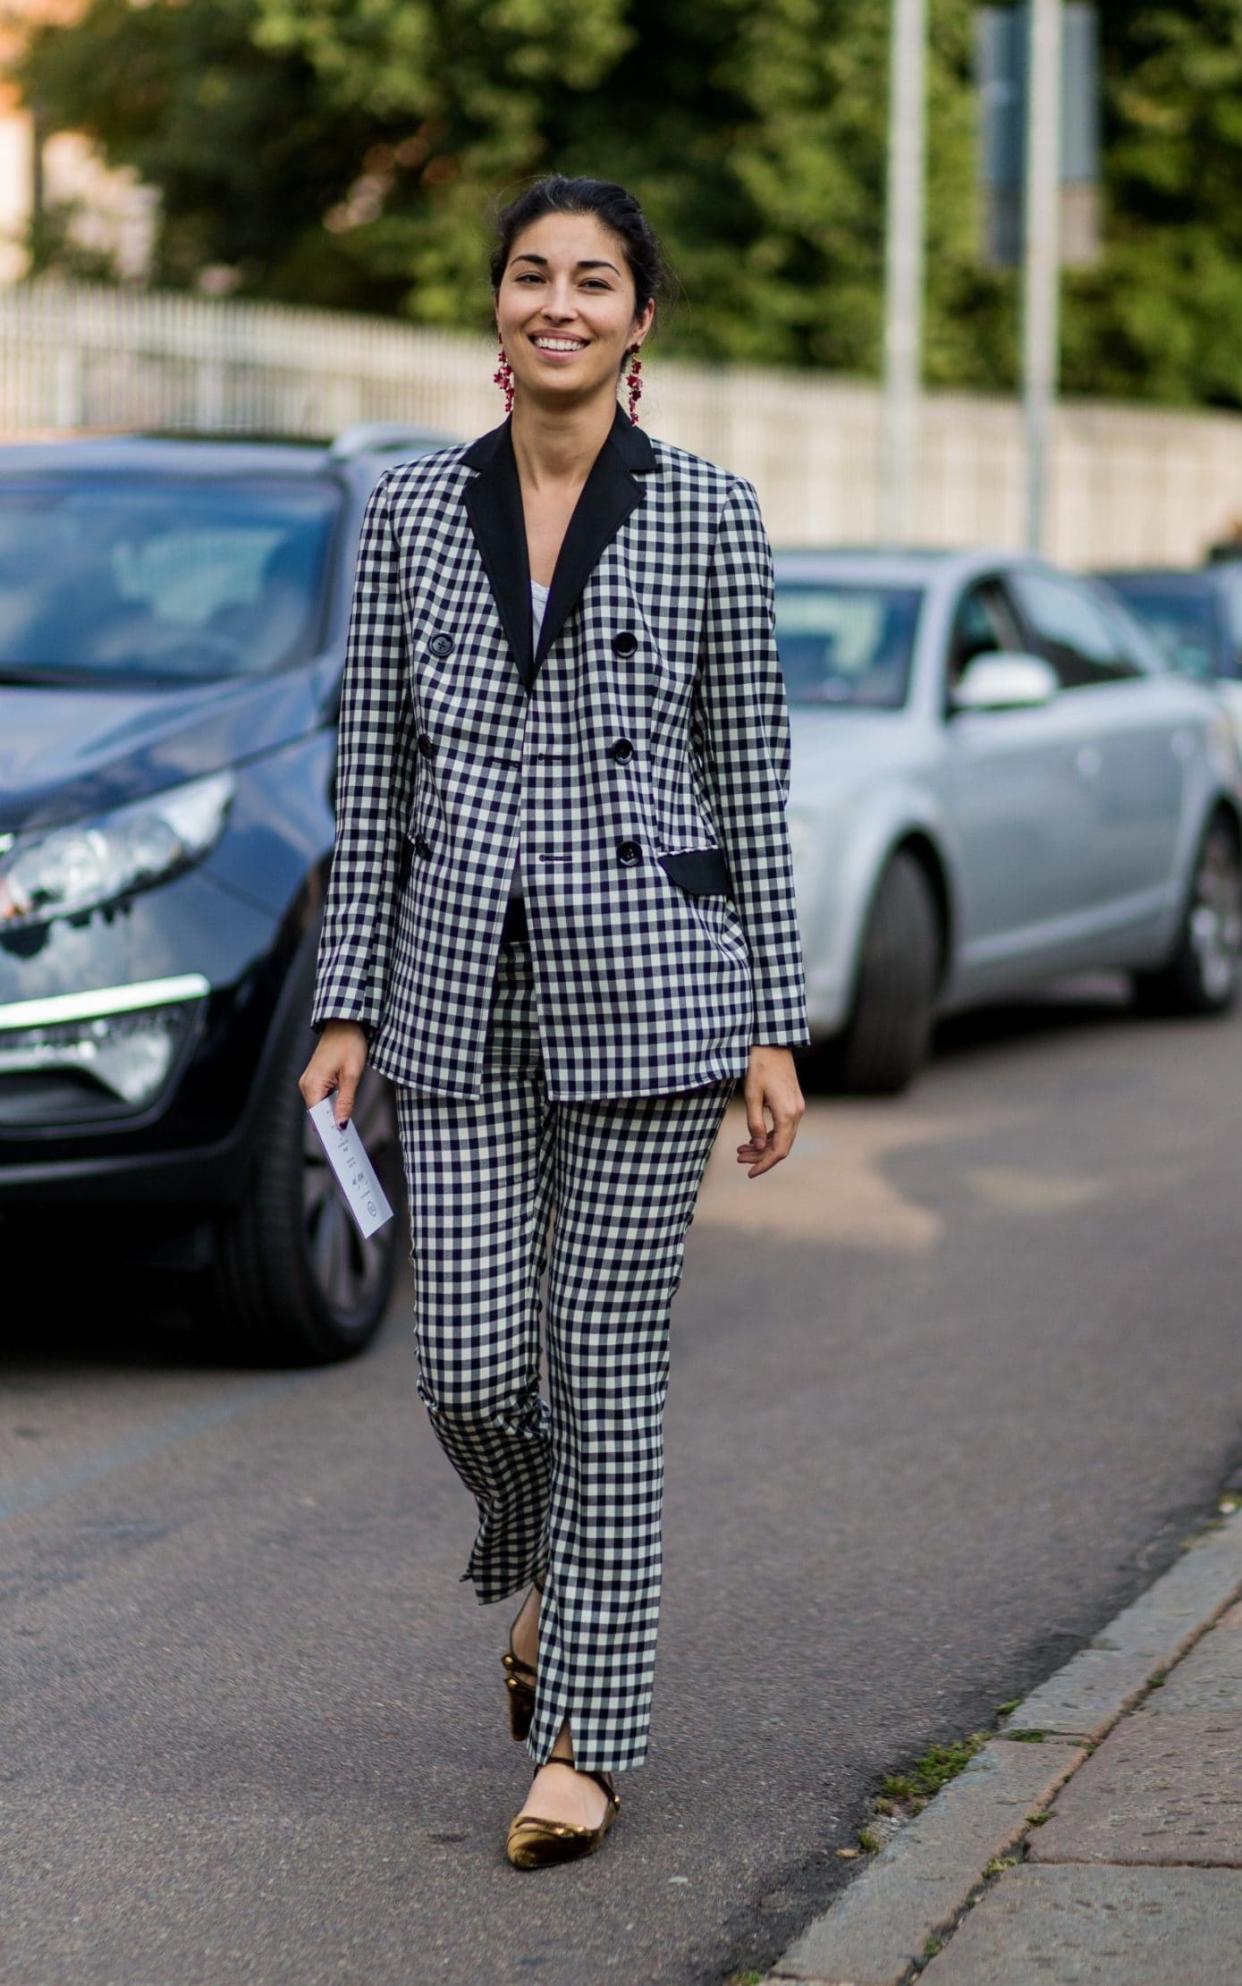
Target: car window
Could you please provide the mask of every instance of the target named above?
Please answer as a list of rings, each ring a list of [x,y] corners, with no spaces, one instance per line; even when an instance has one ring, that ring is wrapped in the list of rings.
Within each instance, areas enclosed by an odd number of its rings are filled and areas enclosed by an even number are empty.
[[[1218,635],[1212,597],[1208,584],[1171,583],[1163,586],[1146,580],[1129,582],[1124,578],[1108,578],[1108,583],[1156,642],[1167,661],[1179,671],[1203,678],[1216,675]]]
[[[1091,587],[1092,596],[1115,629],[1122,655],[1139,675],[1166,674],[1170,666],[1167,654],[1153,632],[1134,612],[1129,603],[1101,583]]]
[[[200,680],[265,673],[312,654],[319,635],[330,538],[341,498],[334,486],[251,479],[181,482],[163,477],[90,474],[0,481],[0,668],[29,668],[45,677]]]
[[[833,581],[816,583],[777,582],[775,618],[778,650],[790,705],[896,708],[904,705],[908,693],[914,642],[923,596],[922,588]]]
[[[1064,689],[1088,687],[1134,678],[1148,672],[1128,630],[1123,626],[1120,612],[1115,613],[1085,585],[1066,575],[1019,569],[1011,572],[1007,581],[1030,631],[1030,644],[1052,664]]]
[[[963,594],[955,614],[950,638],[947,667],[947,687],[953,688],[968,665],[980,655],[1021,651],[1023,639],[1002,588],[993,576],[970,585]]]

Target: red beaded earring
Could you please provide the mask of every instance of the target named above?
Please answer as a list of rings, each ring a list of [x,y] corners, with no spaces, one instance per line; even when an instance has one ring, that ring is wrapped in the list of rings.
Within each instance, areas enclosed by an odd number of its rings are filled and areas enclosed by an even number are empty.
[[[499,342],[500,365],[493,375],[494,381],[500,385],[506,394],[506,416],[512,412],[514,394],[512,369],[504,350],[502,338]]]
[[[642,390],[640,371],[639,344],[635,345],[628,349],[632,360],[632,368],[626,375],[627,386],[629,387],[629,412],[631,424],[638,424],[638,415],[636,409]]]

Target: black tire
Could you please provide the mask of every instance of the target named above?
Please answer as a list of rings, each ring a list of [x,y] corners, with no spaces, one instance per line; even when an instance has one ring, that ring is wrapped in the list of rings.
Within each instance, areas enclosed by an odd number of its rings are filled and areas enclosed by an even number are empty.
[[[218,1344],[247,1361],[299,1366],[331,1363],[361,1353],[377,1332],[390,1301],[405,1237],[404,1190],[394,1102],[388,1081],[370,1069],[364,1072],[352,1116],[394,1211],[394,1217],[364,1242],[350,1214],[307,1113],[297,1082],[315,1046],[315,1036],[301,1023],[291,1029],[263,1118],[263,1131],[244,1198],[217,1221],[215,1257],[208,1279],[207,1315],[199,1320]]]
[[[938,912],[925,871],[913,853],[899,849],[880,878],[863,937],[850,1022],[826,1049],[825,1060],[828,1073],[836,1088],[852,1093],[895,1094],[907,1088],[926,1058],[932,1027],[941,948]]]
[[[1209,824],[1198,849],[1191,884],[1175,947],[1162,969],[1130,975],[1136,1006],[1144,1013],[1187,1017],[1227,1013],[1235,1006],[1242,983],[1242,853],[1232,821],[1219,814]]]

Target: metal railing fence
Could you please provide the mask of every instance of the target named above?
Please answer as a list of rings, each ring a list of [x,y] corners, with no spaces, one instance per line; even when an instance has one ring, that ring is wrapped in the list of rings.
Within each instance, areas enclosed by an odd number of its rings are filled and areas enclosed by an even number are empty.
[[[344,313],[44,280],[0,289],[0,433],[11,438],[139,426],[328,435],[361,420],[404,419],[466,439],[496,424],[503,414],[492,341]],[[878,532],[880,400],[872,384],[795,370],[695,363],[663,357],[657,336],[646,359],[640,417],[647,429],[753,479],[774,543],[871,543]],[[1049,553],[1075,566],[1167,560],[1191,562],[1242,513],[1242,415],[1067,401],[1058,411],[1050,468]],[[1018,546],[1022,537],[1023,445],[1017,400],[933,391],[922,402],[913,538],[930,544]]]

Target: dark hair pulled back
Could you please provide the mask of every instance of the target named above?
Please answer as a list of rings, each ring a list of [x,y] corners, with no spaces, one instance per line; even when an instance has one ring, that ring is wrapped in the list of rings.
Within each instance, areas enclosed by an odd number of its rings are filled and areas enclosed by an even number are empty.
[[[641,315],[652,298],[662,301],[673,293],[676,284],[658,241],[637,199],[617,182],[546,173],[502,207],[496,217],[497,239],[490,258],[490,276],[493,293],[497,293],[517,237],[525,228],[550,213],[593,214],[620,242],[635,288],[635,315]]]

